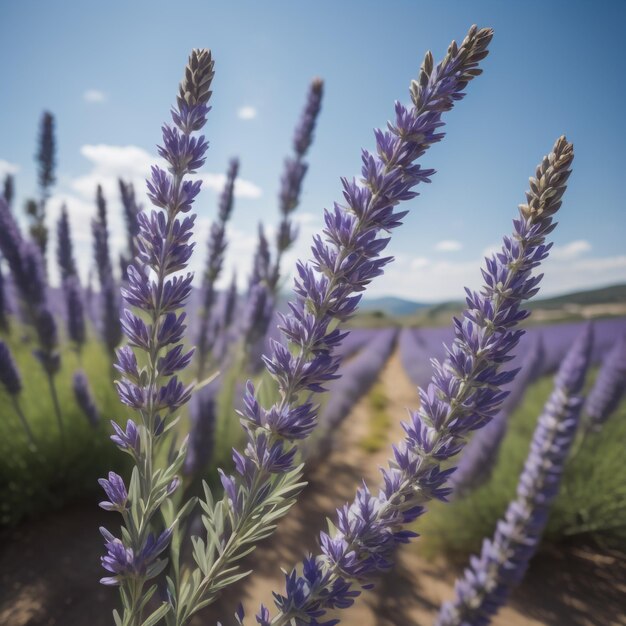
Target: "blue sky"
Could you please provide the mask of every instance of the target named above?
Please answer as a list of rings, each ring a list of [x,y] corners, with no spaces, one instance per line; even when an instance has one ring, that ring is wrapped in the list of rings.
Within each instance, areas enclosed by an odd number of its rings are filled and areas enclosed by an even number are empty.
[[[276,198],[283,159],[291,150],[291,137],[311,77],[320,76],[325,79],[325,96],[299,213],[301,236],[284,269],[290,270],[296,257],[307,253],[311,234],[319,228],[322,209],[340,197],[339,176],[358,174],[361,147],[373,147],[372,127],[381,126],[392,116],[394,99],[408,102],[408,86],[428,48],[440,59],[452,38],[460,40],[472,22],[496,29],[483,75],[470,85],[467,98],[447,116],[447,138],[424,156],[422,165],[438,169],[431,185],[424,186],[389,248],[397,262],[371,287],[371,295],[398,295],[422,301],[461,297],[463,285],[478,286],[480,257],[506,234],[536,164],[563,132],[575,143],[575,166],[554,240],[554,258],[546,265],[545,294],[626,281],[626,214],[622,183],[626,171],[622,27],[626,21],[626,3],[569,1],[535,2],[368,1],[316,2],[93,2],[0,1],[0,71],[4,86],[0,94],[0,172],[15,171],[20,202],[36,190],[33,158],[40,113],[46,108],[57,116],[58,180],[49,215],[52,224],[62,201],[68,204],[84,273],[90,265],[89,221],[94,213],[95,184],[101,181],[109,193],[115,244],[124,242],[115,183],[118,175],[134,180],[143,194],[142,177],[152,158],[191,47],[211,47],[216,61],[213,107],[206,130],[211,146],[204,171],[208,185],[198,204],[200,243],[215,212],[216,196],[230,155],[241,157],[241,183],[230,231],[231,248],[226,271],[237,265],[242,281],[248,270],[257,221],[262,220],[271,232],[278,219]],[[199,245],[194,267],[201,268],[205,246]]]

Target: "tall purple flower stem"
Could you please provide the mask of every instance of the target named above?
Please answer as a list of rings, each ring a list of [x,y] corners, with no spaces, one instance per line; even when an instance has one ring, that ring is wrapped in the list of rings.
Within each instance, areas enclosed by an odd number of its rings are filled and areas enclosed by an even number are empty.
[[[382,472],[384,485],[376,497],[365,487],[360,488],[353,503],[338,510],[334,531],[321,534],[322,554],[305,559],[301,575],[295,569],[286,575],[285,595],[275,594],[278,615],[271,619],[268,609],[262,606],[256,620],[262,625],[283,626],[290,623],[317,623],[327,610],[350,607],[361,588],[369,586],[372,576],[391,567],[395,548],[416,535],[405,527],[424,513],[427,502],[433,498],[445,500],[452,490],[445,485],[455,468],[445,468],[441,465],[460,451],[469,433],[487,424],[497,413],[506,395],[501,388],[515,377],[516,370],[501,370],[524,331],[515,328],[529,313],[521,308],[521,303],[536,294],[542,276],[532,276],[532,271],[547,257],[550,246],[544,239],[555,227],[553,216],[560,207],[573,156],[572,146],[562,136],[538,167],[527,194],[527,204],[520,205],[519,218],[514,221],[514,234],[504,239],[502,250],[487,260],[483,275],[485,282],[480,294],[467,290],[467,307],[461,319],[455,319],[455,339],[444,362],[433,361],[435,371],[428,387],[419,391],[420,407],[405,426],[406,439],[394,448],[394,457]],[[437,74],[445,73],[445,62],[437,68]]]
[[[201,607],[212,601],[224,586],[246,575],[238,570],[238,560],[253,549],[258,542],[272,533],[277,520],[289,509],[301,487],[301,467],[295,463],[296,442],[307,437],[316,425],[317,409],[310,397],[335,378],[339,360],[332,352],[346,335],[334,325],[346,320],[354,313],[361,293],[391,259],[379,256],[390,240],[381,233],[397,228],[406,212],[394,212],[397,205],[416,196],[413,186],[428,181],[433,172],[414,163],[430,146],[443,138],[441,115],[461,99],[468,82],[481,73],[478,64],[486,55],[492,31],[473,27],[460,47],[452,43],[444,60],[436,68],[428,52],[418,80],[411,84],[412,109],[396,102],[396,118],[387,131],[376,131],[377,153],[362,152],[362,184],[342,178],[346,206],[336,205],[332,211],[325,211],[323,236],[314,237],[312,263],[298,263],[290,315],[281,317],[281,329],[290,346],[272,342],[270,355],[264,359],[268,371],[278,384],[280,398],[270,409],[260,406],[254,385],[248,382],[241,419],[248,441],[245,453],[233,452],[236,474],[232,476],[220,472],[225,497],[215,504],[209,489],[205,489],[203,521],[212,541],[198,548],[196,561],[204,574],[199,581],[191,580],[191,590],[182,596],[172,589],[176,619],[171,623],[181,626]]]
[[[589,362],[592,345],[592,326],[587,326],[568,352],[561,365],[555,379],[554,388],[535,429],[528,457],[518,483],[516,498],[510,503],[503,519],[499,521],[492,541],[485,538],[480,556],[472,558],[462,578],[455,584],[455,599],[442,605],[436,626],[486,626],[505,603],[511,590],[521,581],[538,546],[546,524],[551,504],[558,493],[563,469],[576,432],[583,400],[580,394]]]
[[[189,365],[194,350],[185,352],[181,343],[185,328],[185,313],[180,311],[190,294],[192,273],[182,274],[194,248],[189,242],[195,216],[179,217],[189,212],[201,185],[200,181],[185,180],[202,165],[208,145],[204,138],[193,135],[205,125],[213,71],[213,61],[209,50],[197,49],[192,52],[172,115],[174,126],[163,125],[163,145],[159,147],[159,155],[168,162],[168,172],[154,165],[148,184],[149,198],[157,210],[138,214],[137,259],[128,267],[128,286],[121,290],[127,306],[123,315],[123,328],[130,344],[118,349],[116,367],[123,376],[116,384],[121,401],[138,412],[140,424],[129,421],[125,431],[116,425],[113,439],[121,449],[133,457],[135,464],[128,491],[121,478],[113,474],[100,482],[110,499],[101,506],[121,512],[125,526],[121,540],[102,528],[107,553],[101,562],[110,575],[102,579],[103,584],[120,585],[124,611],[121,621],[125,626],[139,626],[143,621],[145,583],[159,574],[167,564],[167,560],[159,557],[167,547],[177,520],[173,519],[159,535],[153,533],[154,517],[179,485],[178,472],[186,456],[186,442],[182,444],[173,462],[165,469],[155,467],[156,453],[166,433],[176,422],[174,415],[189,399],[193,386],[184,386],[176,374]],[[170,608],[164,602],[148,620],[158,621]],[[148,597],[157,589],[154,585],[147,593]],[[133,312],[130,307],[136,308],[141,316]]]
[[[196,341],[198,366],[197,375],[198,379],[202,380],[207,364],[211,359],[211,353],[215,338],[210,333],[209,327],[216,296],[215,284],[221,273],[227,244],[225,228],[233,209],[235,183],[239,168],[239,159],[233,158],[229,164],[225,184],[219,199],[218,215],[211,225],[207,247],[207,259],[201,287],[202,303],[199,318],[200,327]]]

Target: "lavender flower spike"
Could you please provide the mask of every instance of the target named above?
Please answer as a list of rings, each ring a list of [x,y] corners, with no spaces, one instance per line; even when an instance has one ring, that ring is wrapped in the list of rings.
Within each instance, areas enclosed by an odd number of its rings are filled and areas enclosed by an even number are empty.
[[[586,425],[589,430],[598,431],[617,407],[626,390],[626,335],[623,335],[605,358],[594,385],[587,398],[584,409],[586,420]]]
[[[180,216],[188,213],[202,183],[185,179],[203,164],[207,143],[203,137],[192,136],[206,122],[214,62],[208,50],[197,49],[192,52],[172,115],[174,126],[164,125],[162,129],[163,143],[158,150],[169,166],[167,172],[154,165],[148,185],[150,202],[160,210],[144,211],[138,214],[137,256],[128,268],[128,285],[121,290],[127,306],[121,324],[130,344],[118,349],[116,367],[123,377],[116,384],[121,401],[138,412],[139,425],[129,421],[125,432],[117,426],[113,441],[132,455],[136,462],[123,511],[125,527],[121,540],[104,531],[107,553],[102,564],[112,575],[103,579],[103,583],[120,585],[124,611],[121,621],[125,626],[143,625],[143,589],[146,581],[158,575],[168,562],[157,557],[168,546],[175,519],[158,539],[151,530],[153,519],[178,485],[177,475],[186,457],[186,442],[182,444],[171,464],[164,468],[156,466],[156,452],[166,433],[176,422],[175,413],[190,398],[192,386],[184,386],[176,375],[189,364],[193,351],[185,352],[181,343],[185,328],[185,314],[180,311],[190,294],[192,273],[183,274],[194,247],[189,243],[195,216]],[[157,617],[170,609],[164,603],[157,611]],[[154,614],[147,619],[152,623],[158,621]],[[130,307],[138,309],[137,315]]]
[[[278,383],[279,400],[269,408],[260,405],[254,385],[248,382],[241,419],[248,442],[243,454],[234,450],[235,475],[220,474],[225,496],[216,504],[209,489],[205,488],[204,523],[211,537],[215,537],[214,528],[222,529],[217,540],[209,542],[196,556],[200,569],[206,563],[213,563],[211,569],[198,582],[191,580],[191,591],[174,596],[177,626],[185,624],[200,607],[211,601],[225,584],[246,575],[238,569],[240,557],[252,550],[259,540],[271,534],[279,518],[289,509],[301,487],[301,467],[295,462],[296,442],[306,438],[316,426],[318,412],[311,393],[322,392],[329,381],[336,378],[339,358],[332,352],[346,335],[334,325],[350,318],[359,302],[361,293],[391,259],[380,256],[390,239],[379,235],[398,226],[405,212],[395,210],[397,205],[418,195],[413,189],[419,182],[428,182],[433,172],[414,163],[432,144],[441,140],[442,114],[452,108],[469,82],[480,73],[479,62],[486,56],[492,30],[472,27],[460,48],[453,42],[443,63],[434,69],[431,54],[427,55],[420,77],[411,87],[412,109],[396,102],[396,121],[387,132],[376,131],[377,153],[362,152],[362,184],[342,179],[346,207],[336,204],[332,211],[325,211],[323,236],[314,237],[312,249],[314,260],[310,263],[298,263],[290,315],[280,317],[280,328],[289,345],[272,342],[269,356],[264,358],[268,372]]]
[[[208,252],[205,272],[203,278],[201,290],[202,294],[202,308],[200,312],[200,328],[197,339],[198,379],[202,379],[207,362],[211,356],[212,342],[209,336],[209,325],[216,295],[215,284],[221,273],[226,249],[225,226],[230,217],[233,207],[235,182],[239,168],[239,160],[235,158],[230,161],[225,184],[220,197],[218,215],[217,219],[211,224],[207,248]]]
[[[553,216],[560,207],[573,156],[572,146],[562,136],[538,167],[535,178],[531,178],[526,204],[520,205],[512,237],[505,237],[501,251],[486,260],[485,283],[480,293],[467,291],[467,307],[462,318],[455,320],[455,339],[444,362],[433,361],[435,371],[428,388],[419,390],[421,408],[411,414],[411,421],[404,425],[406,439],[394,448],[394,457],[382,472],[384,485],[376,497],[365,487],[360,488],[353,503],[338,510],[334,532],[321,534],[322,555],[305,560],[301,576],[295,570],[286,575],[285,595],[275,594],[278,615],[270,622],[274,626],[292,623],[318,623],[329,609],[349,607],[374,574],[391,568],[395,548],[416,535],[403,527],[423,515],[427,502],[433,498],[445,500],[451,491],[445,484],[455,468],[445,468],[441,465],[459,452],[470,432],[487,424],[497,413],[506,395],[501,388],[515,377],[516,370],[502,371],[502,365],[511,359],[510,355],[524,331],[515,328],[529,313],[521,308],[522,302],[536,294],[541,276],[532,276],[532,271],[547,257],[550,246],[544,239],[554,229]],[[256,618],[262,626],[270,623],[266,608]],[[444,73],[445,65],[436,69],[437,75]]]
[[[67,210],[67,208],[64,204],[61,209],[61,214],[57,223],[57,257],[62,283],[69,277],[77,275],[76,265],[73,253],[73,247],[70,230],[69,220]]]
[[[455,600],[443,604],[436,626],[481,626],[489,624],[493,615],[503,606],[512,588],[522,580],[529,563],[539,544],[548,516],[550,506],[559,489],[559,484],[566,459],[577,429],[578,420],[583,401],[580,395],[589,361],[592,343],[592,327],[588,325],[568,352],[561,365],[555,379],[554,389],[539,419],[531,444],[530,452],[519,480],[516,499],[510,503],[503,519],[499,521],[493,539],[484,541],[480,556],[472,558],[463,576],[455,585]]]
[[[451,479],[455,497],[465,495],[473,489],[486,482],[489,478],[498,458],[498,452],[507,430],[510,416],[523,398],[529,384],[535,378],[537,370],[541,367],[545,356],[540,336],[530,349],[522,362],[520,371],[511,385],[507,390],[508,394],[504,401],[498,414],[482,429],[475,435],[465,447],[457,468]]]
[[[92,394],[87,376],[83,371],[79,370],[73,375],[73,389],[76,400],[79,406],[92,427],[96,428],[100,421],[100,413],[96,405]]]
[[[280,276],[280,264],[283,254],[289,249],[296,239],[297,232],[291,221],[290,216],[299,204],[302,184],[308,168],[304,158],[313,141],[313,135],[320,110],[323,93],[323,81],[318,78],[314,78],[310,85],[304,110],[295,131],[293,140],[294,156],[286,159],[281,184],[279,199],[279,205],[282,216],[278,229],[276,244],[277,249],[275,262],[269,277],[269,284],[271,291],[275,294]]]
[[[26,418],[21,408],[18,397],[22,390],[22,381],[17,367],[10,351],[6,343],[0,340],[0,384],[10,396],[15,410],[31,444],[35,444],[34,436]]]
[[[1,265],[0,267],[0,332],[5,332],[9,331],[9,306],[7,290],[5,279]]]

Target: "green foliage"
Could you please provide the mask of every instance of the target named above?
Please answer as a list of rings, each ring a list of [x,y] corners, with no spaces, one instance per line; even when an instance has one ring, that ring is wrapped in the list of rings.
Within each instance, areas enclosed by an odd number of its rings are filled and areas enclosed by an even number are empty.
[[[2,337],[10,346],[22,376],[24,388],[19,397],[21,408],[33,432],[36,446],[30,445],[9,397],[0,388],[0,526],[16,524],[23,517],[58,507],[75,498],[95,495],[101,490],[96,481],[111,469],[124,474],[125,455],[121,455],[109,438],[111,429],[109,419],[125,422],[126,415],[112,384],[112,371],[110,359],[102,345],[92,340],[85,345],[80,359],[66,344],[62,354],[62,368],[55,380],[65,428],[65,444],[61,439],[47,380],[42,368],[32,353],[34,344],[24,338],[24,334],[14,321],[11,335]],[[102,416],[101,422],[96,429],[90,425],[76,402],[72,386],[73,373],[81,367],[89,378],[95,400]]]
[[[370,406],[370,411],[368,423],[369,432],[359,443],[360,447],[370,454],[379,451],[385,447],[387,442],[387,434],[391,425],[391,419],[387,411],[388,403],[388,399],[384,391],[384,387],[379,381],[371,390],[368,395],[368,402]]]
[[[543,541],[555,542],[576,535],[590,535],[598,542],[625,546],[626,537],[626,465],[624,461],[624,443],[626,439],[626,402],[622,404],[599,433],[584,434],[582,427],[565,469],[560,491],[552,507]],[[552,388],[552,377],[544,377],[528,390],[524,403],[510,418],[509,430],[500,450],[498,461],[490,481],[464,498],[446,504],[435,503],[417,526],[422,538],[419,549],[428,556],[444,553],[450,558],[464,563],[469,555],[479,551],[483,538],[492,536],[498,519],[502,517],[509,502],[515,495],[518,479],[528,452],[531,438],[539,415]]]

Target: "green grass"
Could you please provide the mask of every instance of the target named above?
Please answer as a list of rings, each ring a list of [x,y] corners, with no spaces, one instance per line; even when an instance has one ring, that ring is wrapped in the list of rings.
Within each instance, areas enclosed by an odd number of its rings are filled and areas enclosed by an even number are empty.
[[[112,382],[112,370],[109,357],[100,343],[92,340],[85,345],[79,362],[78,356],[67,346],[62,353],[62,368],[54,380],[60,404],[65,435],[62,441],[47,379],[41,366],[32,353],[34,346],[33,341],[25,341],[23,330],[14,324],[10,335],[1,337],[10,346],[21,374],[24,388],[18,400],[34,434],[35,446],[30,444],[15,412],[12,402],[4,390],[0,390],[0,525],[13,525],[24,517],[59,507],[76,497],[93,496],[100,490],[96,480],[110,470],[124,472],[126,455],[121,454],[110,440],[110,419],[125,421],[126,411],[117,398]],[[88,422],[75,400],[72,385],[73,374],[80,366],[87,373],[94,396],[102,417],[101,423],[94,429]]]
[[[583,436],[582,428],[566,466],[559,494],[553,504],[543,541],[554,542],[577,535],[587,535],[599,542],[624,547],[626,540],[626,465],[624,461],[624,446],[626,442],[626,402],[620,407],[599,433]],[[537,419],[552,388],[552,377],[546,377],[531,386],[522,405],[511,417],[509,429],[499,454],[497,463],[490,481],[462,499],[447,504],[435,502],[416,528],[422,536],[419,549],[429,556],[443,553],[453,560],[465,562],[469,554],[479,551],[483,538],[492,536],[497,521],[504,513],[509,502],[515,495],[518,479],[528,452],[531,438]]]
[[[371,390],[367,397],[370,408],[368,423],[368,434],[360,440],[359,444],[362,449],[369,453],[374,453],[384,448],[387,443],[387,434],[391,425],[391,419],[387,411],[388,403],[388,399],[384,391],[384,386],[379,381]]]

